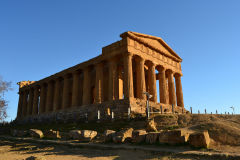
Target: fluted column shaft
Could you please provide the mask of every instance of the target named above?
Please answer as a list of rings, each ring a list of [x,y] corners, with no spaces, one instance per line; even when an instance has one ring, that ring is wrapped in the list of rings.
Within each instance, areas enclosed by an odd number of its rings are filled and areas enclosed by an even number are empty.
[[[61,82],[60,79],[56,79],[55,82],[54,96],[53,105],[53,111],[57,111],[61,106],[60,95]]]
[[[28,101],[27,110],[27,116],[32,115],[33,102],[33,98],[34,94],[33,91],[34,93],[33,88],[30,88],[29,91]]]
[[[64,109],[71,106],[69,106],[70,104],[70,96],[69,98],[70,94],[69,96],[70,88],[70,80],[69,75],[65,75],[64,78],[63,92],[62,101],[62,108]]]
[[[91,90],[90,85],[90,81],[89,68],[87,68],[89,67],[85,68],[83,72],[84,72],[83,89],[83,95],[82,104],[85,105],[90,104],[90,95],[91,91],[90,93]]]
[[[43,84],[41,85],[40,94],[40,105],[39,112],[40,114],[45,112],[46,104],[46,88],[45,84]]]
[[[27,103],[28,93],[25,89],[23,92],[23,98],[22,111],[22,117],[25,117],[27,112]]]
[[[38,110],[39,96],[39,89],[40,88],[36,87],[35,86],[34,91],[33,104],[33,108],[32,115],[37,115],[38,114]]]
[[[183,94],[181,80],[181,76],[178,74],[175,75],[176,88],[177,102],[177,106],[179,106],[184,107]]]
[[[19,98],[18,105],[17,118],[21,118],[22,117],[22,113],[23,99],[23,94],[20,90],[19,92]]]
[[[128,54],[125,54],[123,60],[124,58],[124,97],[125,99],[129,99],[133,97],[133,81],[132,66],[132,55],[130,53],[126,53]]]
[[[136,90],[137,88],[137,98],[144,99],[146,99],[146,95],[142,93],[146,92],[145,78],[144,63],[144,59],[140,57],[135,60],[137,60],[136,63],[137,61],[136,71],[137,83],[136,88],[137,86]]]
[[[154,64],[150,64],[149,67],[148,71],[149,79],[149,91],[152,96],[153,97],[149,99],[153,101],[153,102],[157,102],[157,98],[156,85],[156,77],[155,70],[155,66]]]
[[[115,59],[111,59],[110,61],[109,59],[109,82],[108,91],[109,89],[108,94],[108,100],[110,101],[115,99],[116,86],[117,70],[117,64]]]
[[[175,106],[176,105],[176,101],[175,86],[173,76],[173,72],[171,71],[169,71],[168,76],[168,80],[169,94],[169,102],[170,104]]]
[[[103,65],[104,64],[100,63],[96,65],[96,70],[95,68],[96,72],[96,79],[95,86],[96,90],[95,99],[95,103],[101,103],[103,100]]]
[[[162,67],[159,71],[159,89],[160,95],[159,93],[160,97],[160,103],[167,104],[167,99],[166,95],[167,97],[166,88],[166,79],[165,74],[166,76],[165,71],[167,71],[163,68]]]
[[[77,71],[76,70],[73,74],[73,80],[72,95],[72,106],[77,106],[81,105],[79,103],[79,99],[80,91],[79,93],[80,83],[80,73]]]
[[[49,112],[53,110],[53,103],[54,89],[54,83],[51,81],[49,81],[48,84],[47,92],[46,105],[46,112]]]

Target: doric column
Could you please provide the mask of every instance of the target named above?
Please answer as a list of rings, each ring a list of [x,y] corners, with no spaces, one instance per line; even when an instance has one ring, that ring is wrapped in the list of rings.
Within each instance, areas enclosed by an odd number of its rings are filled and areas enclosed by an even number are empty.
[[[129,99],[133,97],[133,81],[132,66],[132,54],[128,53],[127,53],[123,55],[124,57],[123,56],[124,62],[124,97],[125,99]]]
[[[46,87],[44,83],[42,85],[41,83],[40,96],[40,105],[39,112],[40,114],[45,112],[46,102]]]
[[[74,71],[73,75],[73,79],[72,94],[72,106],[75,107],[80,105],[79,102],[79,98],[80,92],[79,94],[80,82],[80,75],[79,71]]]
[[[95,103],[101,103],[103,100],[103,65],[104,64],[100,63],[95,66],[96,74],[96,79],[95,86],[96,90],[95,99]]]
[[[117,79],[118,77],[117,84],[117,94],[116,95],[117,99],[122,99],[123,97],[123,77],[122,70],[122,66],[119,66],[118,69],[118,75]]]
[[[160,95],[159,93],[160,97],[160,103],[167,104],[167,99],[166,95],[167,97],[166,88],[166,83],[165,70],[166,72],[165,68],[161,67],[159,71],[159,89]]]
[[[136,88],[137,86],[136,90],[137,88],[137,98],[143,99],[147,99],[146,98],[145,94],[142,93],[146,92],[145,78],[144,63],[144,59],[140,57],[139,56],[136,60],[137,64],[136,65],[136,73],[137,83]]]
[[[36,85],[34,88],[33,106],[33,110],[32,115],[37,115],[38,114],[38,110],[39,98],[39,89]]]
[[[108,94],[108,100],[110,101],[115,99],[116,86],[117,72],[117,64],[116,59],[110,59],[109,62],[109,79],[108,84],[109,82],[108,91],[109,89]]]
[[[19,90],[19,98],[18,105],[17,118],[21,118],[22,117],[22,113],[23,99],[23,95],[22,91]]]
[[[62,108],[64,109],[71,106],[69,106],[70,104],[70,96],[69,98],[70,94],[69,96],[70,88],[70,80],[69,75],[66,75],[62,78],[64,78],[63,90],[62,103]]]
[[[29,91],[25,90],[23,92],[23,98],[22,111],[22,117],[25,117],[27,112],[27,102],[28,96],[28,92]]]
[[[33,92],[33,88],[30,88],[29,91],[28,101],[27,110],[27,116],[32,115],[33,101],[33,96],[34,96]]]
[[[83,95],[82,104],[85,105],[90,104],[90,90],[91,92],[90,83],[90,78],[89,71],[89,67],[88,67],[86,68],[85,68],[83,72],[84,72],[83,89]]]
[[[169,94],[169,102],[170,104],[175,106],[176,104],[176,97],[175,90],[175,86],[173,78],[173,73],[174,72],[170,71],[168,73],[168,80]]]
[[[179,106],[184,107],[183,94],[181,80],[181,75],[179,74],[175,74],[175,78],[176,88],[177,102],[177,106]]]
[[[53,110],[53,103],[54,89],[54,85],[53,81],[49,81],[48,84],[47,91],[46,106],[46,112],[49,112]]]
[[[57,111],[61,106],[60,93],[61,83],[61,79],[59,78],[55,80],[54,96],[53,105],[53,111]]]
[[[155,64],[151,63],[149,66],[148,71],[149,81],[149,85],[148,85],[149,87],[149,91],[152,96],[153,97],[149,99],[155,102],[157,102],[157,98],[156,85],[156,79],[155,68]]]

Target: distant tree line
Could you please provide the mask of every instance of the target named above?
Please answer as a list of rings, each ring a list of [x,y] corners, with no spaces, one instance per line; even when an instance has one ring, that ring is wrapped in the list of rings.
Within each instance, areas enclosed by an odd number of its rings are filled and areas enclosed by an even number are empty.
[[[11,90],[11,82],[4,81],[0,75],[0,122],[4,121],[4,120],[7,116],[7,110],[8,102],[5,98],[4,95],[7,91]]]

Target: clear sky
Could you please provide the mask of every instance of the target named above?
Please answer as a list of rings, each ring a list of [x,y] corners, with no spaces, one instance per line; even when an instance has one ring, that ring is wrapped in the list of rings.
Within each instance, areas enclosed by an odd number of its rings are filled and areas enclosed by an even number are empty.
[[[178,55],[183,59],[182,66],[183,74],[182,81],[185,105],[188,110],[191,105],[195,113],[199,109],[202,113],[206,107],[208,111],[215,112],[217,108],[220,112],[231,111],[229,106],[235,106],[236,112],[240,113],[240,18],[240,0],[171,0],[167,1],[161,0],[123,0],[119,1],[115,0],[90,0],[86,1],[74,0],[9,0],[7,1],[0,1],[0,74],[4,80],[12,81],[13,90],[6,94],[5,97],[9,102],[8,114],[9,114],[8,120],[15,119],[17,110],[18,96],[18,87],[16,83],[23,80],[38,80],[101,54],[101,48],[114,42],[120,39],[119,35],[126,31],[133,31],[156,36],[163,38]]]

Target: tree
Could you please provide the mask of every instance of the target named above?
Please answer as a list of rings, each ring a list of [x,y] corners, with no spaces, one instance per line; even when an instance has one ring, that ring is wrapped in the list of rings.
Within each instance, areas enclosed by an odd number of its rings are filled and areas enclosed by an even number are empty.
[[[10,90],[11,82],[4,81],[0,75],[0,121],[3,121],[7,116],[7,109],[8,103],[4,97],[4,93]]]

